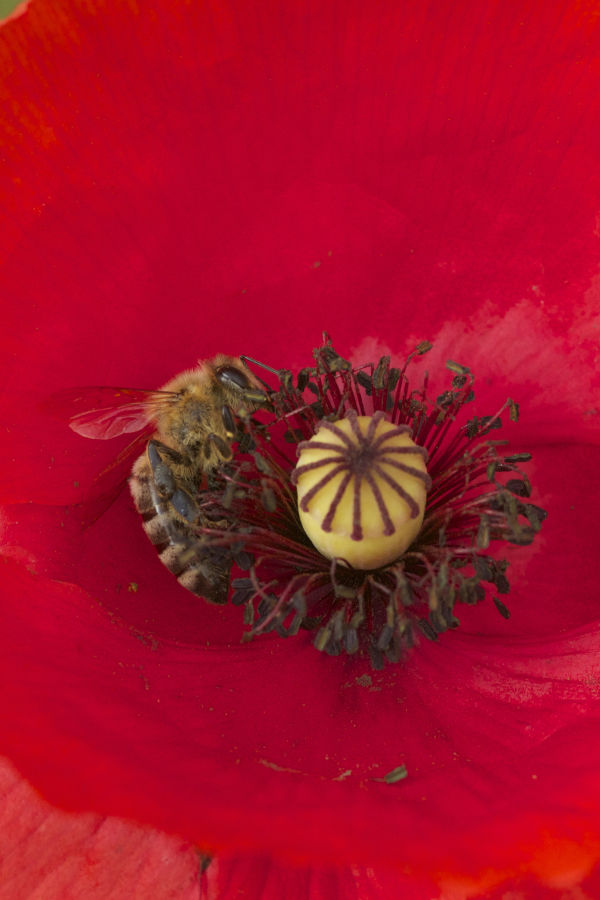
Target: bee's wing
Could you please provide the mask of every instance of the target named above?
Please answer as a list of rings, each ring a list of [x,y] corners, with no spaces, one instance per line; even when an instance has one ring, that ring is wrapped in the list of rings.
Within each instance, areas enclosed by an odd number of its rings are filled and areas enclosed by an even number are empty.
[[[175,395],[171,392],[109,387],[102,386],[66,389],[53,394],[42,402],[41,407],[45,412],[68,422],[73,431],[88,438],[104,440],[127,434],[134,434],[133,439],[119,453],[94,479],[85,492],[85,499],[80,505],[82,525],[88,526],[101,516],[118,497],[130,473],[133,460],[142,452],[155,428],[155,419],[161,408],[170,402]]]
[[[129,433],[136,433],[148,429],[155,420],[161,408],[169,403],[177,395],[168,391],[150,391],[126,388],[104,387],[90,387],[63,391],[52,398],[52,411],[80,411],[70,415],[69,427],[78,434],[88,438],[105,440]]]
[[[81,516],[82,524],[86,527],[94,523],[110,507],[120,494],[127,481],[130,474],[134,460],[143,452],[152,433],[151,425],[135,436],[108,465],[97,474],[87,489],[84,501],[81,505]]]

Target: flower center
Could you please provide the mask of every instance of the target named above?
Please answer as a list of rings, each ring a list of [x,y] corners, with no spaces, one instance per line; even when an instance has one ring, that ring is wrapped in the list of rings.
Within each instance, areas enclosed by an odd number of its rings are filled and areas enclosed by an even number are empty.
[[[381,410],[370,416],[358,416],[354,410],[348,410],[345,418],[336,422],[323,421],[312,439],[298,444],[299,460],[291,480],[297,485],[299,514],[302,526],[316,548],[328,559],[338,558],[341,562],[358,569],[373,569],[387,564],[402,554],[417,536],[423,521],[427,490],[432,484],[425,467],[426,451],[412,442],[409,426],[388,423]]]
[[[473,375],[467,367],[448,361],[451,385],[436,398],[428,396],[426,374],[420,387],[411,386],[406,370],[413,357],[427,353],[431,344],[420,344],[401,370],[390,366],[389,358],[356,368],[337,355],[328,339],[315,352],[315,365],[296,374],[279,371],[279,386],[270,393],[270,413],[240,415],[236,421],[239,440],[234,460],[211,477],[196,499],[207,527],[198,528],[198,553],[201,560],[213,552],[248,573],[233,580],[231,603],[242,606],[250,638],[273,630],[288,638],[302,630],[314,633],[314,647],[329,654],[368,654],[374,668],[403,659],[420,635],[432,640],[458,626],[457,607],[489,600],[506,619],[510,614],[501,597],[509,592],[508,563],[500,554],[502,542],[520,546],[531,544],[542,525],[546,512],[530,501],[531,484],[520,466],[531,458],[529,453],[504,454],[505,441],[489,439],[492,431],[501,428],[504,412],[513,423],[518,420],[518,405],[509,399],[495,415],[464,417],[465,408],[473,399]]]

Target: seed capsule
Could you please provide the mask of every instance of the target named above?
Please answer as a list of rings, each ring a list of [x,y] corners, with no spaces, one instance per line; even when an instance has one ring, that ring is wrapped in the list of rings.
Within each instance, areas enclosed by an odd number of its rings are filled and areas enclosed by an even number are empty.
[[[299,445],[299,460],[292,477],[297,487],[300,520],[307,535],[322,555],[328,558],[338,558],[357,569],[371,569],[386,565],[401,555],[412,543],[421,529],[428,490],[431,484],[426,467],[427,452],[413,442],[409,427],[388,422],[382,411],[370,416],[358,416],[351,411],[345,418],[334,422],[323,420],[313,438]]]

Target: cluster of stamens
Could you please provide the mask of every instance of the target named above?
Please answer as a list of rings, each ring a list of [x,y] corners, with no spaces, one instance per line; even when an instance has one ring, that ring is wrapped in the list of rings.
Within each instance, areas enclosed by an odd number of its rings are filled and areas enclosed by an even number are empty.
[[[532,542],[546,514],[529,500],[531,485],[519,466],[531,457],[526,453],[502,455],[503,442],[489,439],[505,411],[516,422],[519,407],[509,399],[495,416],[460,421],[465,406],[473,399],[473,377],[468,368],[450,362],[451,387],[432,401],[427,397],[427,380],[419,390],[411,390],[406,371],[411,360],[431,349],[427,342],[419,346],[401,369],[391,367],[387,356],[376,364],[356,368],[336,354],[328,339],[315,353],[315,366],[303,370],[294,378],[289,371],[279,372],[279,386],[271,392],[272,410],[239,420],[239,445],[233,462],[215,477],[198,499],[208,517],[229,522],[226,528],[203,529],[202,541],[228,552],[233,562],[247,573],[233,579],[232,603],[242,606],[250,637],[273,631],[288,637],[302,630],[314,633],[314,647],[331,655],[368,653],[375,669],[402,658],[419,633],[431,639],[459,624],[455,613],[458,603],[476,604],[489,595],[503,617],[510,613],[500,597],[508,592],[507,561],[485,551],[498,541],[524,546]],[[317,527],[326,536],[338,528],[342,507],[346,502],[347,547],[365,542],[365,490],[369,488],[377,524],[386,540],[399,529],[388,510],[393,498],[401,500],[407,520],[419,523],[405,546],[384,563],[357,565],[336,550],[328,555],[303,529],[304,518],[328,487],[332,488]],[[424,491],[421,504],[389,472],[410,474]],[[298,503],[297,487],[309,475],[312,481]],[[392,450],[394,439],[407,440],[406,449]],[[303,462],[305,454],[316,451],[323,456]],[[385,424],[385,435],[376,429]]]

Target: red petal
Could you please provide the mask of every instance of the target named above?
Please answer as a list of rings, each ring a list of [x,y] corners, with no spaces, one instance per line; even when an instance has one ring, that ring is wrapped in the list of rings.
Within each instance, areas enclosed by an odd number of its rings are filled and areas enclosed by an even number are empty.
[[[406,897],[412,900],[430,900],[441,896],[445,900],[565,900],[569,898],[595,898],[600,884],[600,868],[582,878],[588,854],[580,845],[566,843],[548,843],[536,861],[537,878],[525,862],[518,873],[487,870],[478,880],[450,876],[421,880],[387,869],[355,866],[337,869],[317,866],[303,867],[287,865],[267,857],[218,857],[213,860],[203,884],[202,900],[214,900],[239,894],[251,900],[277,900],[282,897],[298,900],[389,900],[396,897]]]
[[[332,5],[318,12],[318,28],[310,28],[310,9],[288,3],[285,14],[256,19],[244,4],[228,13],[214,6],[158,5],[154,18],[141,16],[133,8],[39,1],[0,34],[0,48],[12,110],[5,122],[5,159],[2,296],[9,299],[4,325],[5,385],[17,402],[4,419],[31,438],[20,454],[37,497],[57,500],[47,469],[63,463],[53,450],[62,440],[52,423],[39,424],[27,392],[96,381],[154,387],[183,367],[222,348],[243,351],[275,364],[303,362],[325,325],[345,352],[366,333],[403,343],[408,335],[431,336],[448,317],[465,322],[487,302],[491,318],[526,298],[544,312],[546,328],[559,335],[574,322],[596,270],[595,217],[599,190],[596,76],[599,28],[593,3],[558,9],[546,4],[523,5],[518,15],[482,3],[475,12],[442,5],[431,18],[414,8],[375,10]],[[5,489],[24,500],[24,485],[4,475]],[[87,473],[79,462],[74,480]],[[74,441],[71,455],[84,454]]]
[[[520,581],[514,591],[512,629],[485,609],[461,611],[463,629],[413,653],[406,668],[373,674],[365,663],[318,657],[302,637],[288,642],[268,638],[240,647],[241,625],[237,609],[212,610],[184,593],[162,571],[135,520],[118,505],[99,522],[98,544],[87,532],[89,560],[109,560],[110,568],[78,575],[101,600],[102,607],[79,589],[4,565],[5,647],[0,667],[7,685],[3,742],[54,801],[139,817],[205,845],[262,847],[298,856],[392,862],[397,859],[397,830],[413,868],[475,867],[484,832],[488,856],[503,865],[513,864],[542,831],[583,834],[591,827],[600,790],[595,762],[582,750],[596,745],[597,629],[587,603],[585,555],[592,559],[593,541],[577,543],[582,561],[574,610],[565,600],[570,568],[547,568],[568,529],[548,530],[548,553],[530,556],[525,577],[544,586],[539,596]],[[410,776],[395,786],[377,780],[403,762]],[[583,474],[586,458],[563,451],[562,468]],[[121,526],[125,550],[114,557],[107,553],[106,534],[119,543]],[[148,557],[140,579],[130,578],[143,555]],[[560,622],[581,627],[555,636]],[[550,505],[551,517],[560,522],[560,505]],[[125,620],[105,615],[118,609]],[[70,565],[58,556],[55,568]],[[136,593],[124,587],[136,580]],[[566,746],[582,748],[575,756]]]
[[[198,897],[199,883],[198,856],[194,848],[180,839],[114,818],[107,819],[92,813],[73,815],[56,811],[36,795],[28,784],[17,776],[9,764],[2,759],[0,767],[0,879],[2,896],[7,898],[43,896],[45,900],[94,897],[151,897],[155,900],[191,900]]]
[[[421,881],[409,876],[404,876],[393,870],[376,869],[357,866],[341,868],[318,866],[295,866],[264,856],[216,857],[207,871],[201,900],[216,900],[221,897],[243,896],[249,900],[279,900],[283,897],[290,900],[384,900],[395,897],[408,897],[412,900],[429,900],[438,894],[436,882],[428,879]]]

